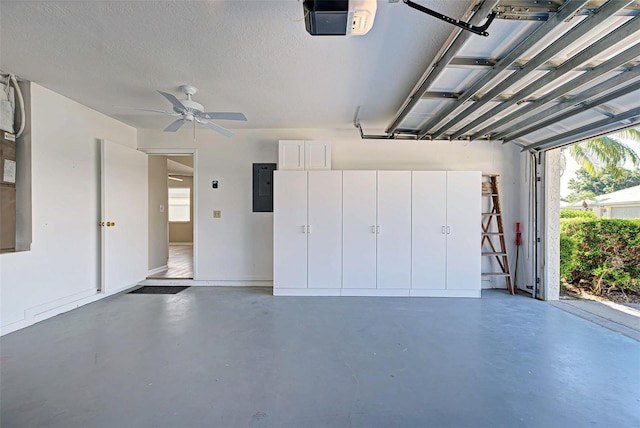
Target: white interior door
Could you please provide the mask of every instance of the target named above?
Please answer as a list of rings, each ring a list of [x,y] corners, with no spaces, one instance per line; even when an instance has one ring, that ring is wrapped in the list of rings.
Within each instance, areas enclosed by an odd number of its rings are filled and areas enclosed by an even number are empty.
[[[447,171],[447,289],[479,290],[481,286],[481,248],[480,244],[481,234],[481,173],[477,171]]]
[[[101,142],[101,262],[101,292],[110,293],[133,286],[146,277],[148,270],[148,164],[147,155],[129,147],[105,140]]]
[[[342,280],[342,171],[308,171],[308,288],[340,288]]]
[[[377,288],[410,289],[411,283],[411,171],[378,171],[377,192]]]
[[[376,171],[343,171],[343,288],[363,288],[376,289]]]
[[[274,249],[273,253],[274,261],[273,284],[274,288],[307,288],[307,171],[274,171],[274,212],[273,216],[274,228]]]
[[[413,171],[412,176],[412,289],[446,289],[446,226],[447,222],[446,213],[446,171]]]

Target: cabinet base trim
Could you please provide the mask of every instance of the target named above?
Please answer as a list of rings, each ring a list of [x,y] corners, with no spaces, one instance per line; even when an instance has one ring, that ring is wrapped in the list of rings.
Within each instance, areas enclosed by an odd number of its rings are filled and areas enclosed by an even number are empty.
[[[475,298],[481,298],[481,289],[473,290],[438,290],[416,289],[411,289],[410,293],[412,297],[452,297]]]
[[[333,289],[320,289],[316,288],[312,289],[304,289],[300,288],[294,289],[273,288],[273,289],[273,295],[276,296],[340,296],[340,289],[335,288]]]
[[[341,289],[341,295],[343,296],[360,297],[358,296],[369,297],[374,297],[378,296],[389,297],[410,297],[409,289]]]
[[[299,288],[295,289],[277,288],[273,288],[273,296],[305,296],[309,297],[316,296],[335,296],[358,297],[432,297],[455,298],[481,298],[481,290],[444,290],[408,289],[310,289],[303,289]]]

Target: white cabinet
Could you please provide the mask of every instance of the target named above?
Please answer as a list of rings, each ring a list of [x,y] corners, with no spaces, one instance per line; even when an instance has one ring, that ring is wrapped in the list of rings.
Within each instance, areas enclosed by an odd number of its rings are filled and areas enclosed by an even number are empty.
[[[481,256],[480,235],[481,203],[481,173],[472,171],[448,171],[447,177],[447,290],[481,290]]]
[[[274,295],[411,296],[480,297],[481,272],[480,265],[481,173],[464,171],[279,171],[274,172]]]
[[[412,234],[413,238],[412,255],[412,289],[446,289],[446,224],[447,220],[446,213],[446,171],[413,171],[412,176]]]
[[[377,178],[377,289],[409,289],[411,284],[411,181],[411,171],[378,171]]]
[[[291,290],[299,290],[297,294],[302,293],[304,289],[316,289],[310,294],[333,294],[338,295],[341,284],[342,250],[341,244],[342,230],[342,171],[274,171],[274,294],[291,294]]]
[[[281,140],[279,143],[278,170],[305,170],[305,154],[304,150],[305,146],[305,142],[296,140]]]
[[[411,171],[343,171],[343,289],[400,289],[409,290],[411,282]]]
[[[307,171],[288,171],[284,172],[274,171],[274,213],[273,217],[274,227],[274,262],[273,277],[274,287],[289,288],[307,288]]]
[[[308,288],[330,288],[341,289],[342,269],[342,171],[308,171],[308,224],[307,228],[308,244]]]
[[[479,224],[481,205],[481,173],[473,171],[414,171],[412,177],[413,184],[412,199],[412,293],[419,295],[421,290],[446,290],[455,295],[458,290],[480,292],[481,266],[479,238],[480,234]]]
[[[343,278],[342,287],[346,289],[376,289],[376,227],[377,223],[376,212],[376,190],[377,184],[376,171],[343,171]]]
[[[317,141],[291,140],[279,140],[279,151],[278,170],[331,170],[331,144],[327,142]]]

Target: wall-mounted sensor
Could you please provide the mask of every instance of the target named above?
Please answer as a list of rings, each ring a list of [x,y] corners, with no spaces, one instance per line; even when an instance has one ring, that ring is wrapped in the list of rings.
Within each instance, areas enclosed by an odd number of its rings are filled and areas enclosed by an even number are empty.
[[[212,183],[212,188],[217,189],[218,187],[218,182],[217,180],[213,180]]]

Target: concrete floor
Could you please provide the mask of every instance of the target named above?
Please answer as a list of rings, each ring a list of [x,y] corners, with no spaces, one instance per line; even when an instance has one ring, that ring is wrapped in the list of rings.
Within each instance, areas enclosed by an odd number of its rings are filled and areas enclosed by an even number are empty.
[[[540,301],[495,291],[483,293],[483,299],[334,298],[272,297],[269,289],[193,287],[176,295],[120,295],[77,309],[1,338],[1,426],[114,427],[589,427],[640,427],[640,343]]]

